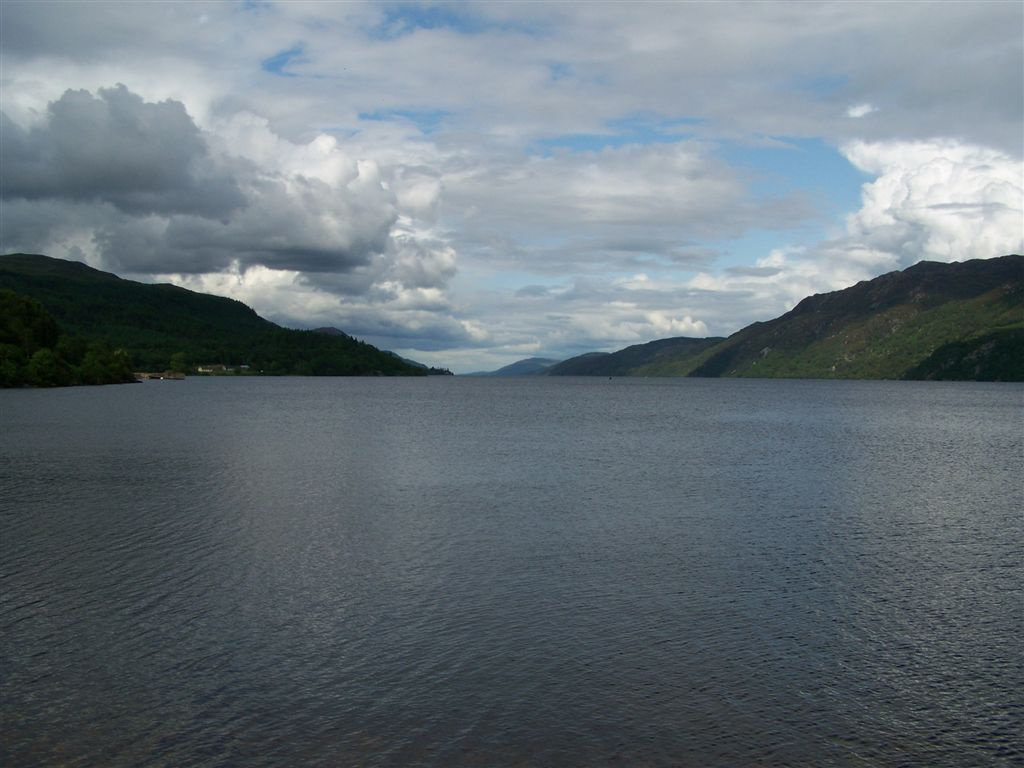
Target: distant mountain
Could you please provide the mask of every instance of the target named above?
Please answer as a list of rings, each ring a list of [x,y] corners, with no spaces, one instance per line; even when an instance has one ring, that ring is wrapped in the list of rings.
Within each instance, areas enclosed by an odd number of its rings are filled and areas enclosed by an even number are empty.
[[[944,378],[1024,381],[1024,355],[1015,354],[1024,340],[1024,256],[1012,255],[999,258],[958,263],[923,262],[899,272],[889,273],[840,291],[807,297],[789,312],[771,321],[751,324],[710,349],[705,359],[688,374],[694,376],[897,379],[902,378]]]
[[[37,300],[66,334],[126,352],[136,370],[165,370],[173,357],[192,366],[205,364],[248,365],[251,371],[272,374],[329,375],[425,375],[427,371],[348,336],[285,329],[258,316],[252,309],[235,300],[190,291],[169,284],[154,285],[129,281],[80,263],[38,255],[14,254],[0,257],[0,288]]]
[[[494,371],[486,372],[477,372],[463,375],[472,376],[480,376],[513,377],[546,375],[551,367],[560,361],[552,359],[535,357],[518,361]]]
[[[589,353],[566,360],[551,367],[547,375],[599,376],[684,375],[686,361],[695,360],[704,352],[724,339],[720,337],[702,338],[674,337],[630,346],[612,353]]]

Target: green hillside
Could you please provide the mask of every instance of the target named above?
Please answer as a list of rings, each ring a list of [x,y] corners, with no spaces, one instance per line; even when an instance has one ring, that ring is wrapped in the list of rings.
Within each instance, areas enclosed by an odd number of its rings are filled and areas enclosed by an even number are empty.
[[[0,288],[37,300],[65,334],[126,352],[136,370],[163,370],[170,367],[172,357],[190,367],[203,364],[248,365],[250,370],[273,374],[330,375],[425,375],[427,371],[348,336],[285,329],[262,318],[241,302],[191,291],[175,286],[144,284],[123,279],[78,263],[38,255],[14,254],[0,257]]]
[[[946,377],[1009,380],[1024,380],[1024,358],[996,363],[1024,334],[1024,257],[1015,256],[948,264],[922,262],[904,271],[890,273],[840,291],[808,297],[780,318],[746,327],[711,349],[706,359],[689,374],[695,376],[898,379]],[[956,354],[972,354],[977,359],[973,365],[959,365]],[[991,365],[980,358],[992,358]]]

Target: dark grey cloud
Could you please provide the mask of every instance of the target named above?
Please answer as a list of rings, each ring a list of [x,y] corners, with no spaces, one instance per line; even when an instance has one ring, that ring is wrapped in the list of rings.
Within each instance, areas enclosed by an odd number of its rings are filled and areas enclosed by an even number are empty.
[[[122,85],[98,90],[97,96],[83,90],[68,90],[58,100],[51,103],[42,122],[26,130],[4,116],[0,157],[3,167],[2,198],[47,199],[106,202],[129,214],[187,214],[220,219],[245,206],[246,200],[233,175],[212,157],[201,133],[180,102],[148,103]]]
[[[4,116],[2,149],[5,249],[59,250],[69,238],[92,243],[100,267],[133,274],[206,273],[260,266],[329,277],[372,266],[377,255],[396,252],[395,265],[411,284],[430,282],[429,248],[395,245],[390,236],[397,217],[395,195],[381,184],[372,168],[363,179],[357,169],[349,183],[332,184],[287,168],[261,165],[233,154],[222,142],[215,150],[179,101],[148,102],[121,85],[92,92],[69,90],[49,105],[42,120],[26,129]]]
[[[301,177],[292,178],[266,177],[251,180],[247,186],[249,205],[224,223],[195,217],[175,217],[168,226],[166,244],[176,251],[204,248],[217,253],[221,264],[235,260],[243,267],[260,265],[275,269],[284,269],[310,273],[343,273],[368,263],[373,255],[387,248],[389,230],[394,220],[394,214],[386,198],[365,204],[357,196],[333,189],[323,181]]]
[[[139,13],[138,4],[130,3],[49,3],[48,8],[30,0],[9,0],[0,5],[0,17],[3,23],[3,42],[5,53],[24,57],[45,56],[57,51],[71,59],[93,59],[99,48],[113,50],[136,46],[140,44],[139,23],[152,24],[153,20]],[[83,30],[89,30],[89,34],[82,34]]]

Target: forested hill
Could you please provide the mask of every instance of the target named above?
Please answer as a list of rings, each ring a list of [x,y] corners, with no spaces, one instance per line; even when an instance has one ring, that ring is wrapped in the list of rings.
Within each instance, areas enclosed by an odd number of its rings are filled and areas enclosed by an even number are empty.
[[[17,254],[0,256],[0,289],[36,299],[65,334],[126,352],[136,370],[166,370],[174,358],[190,367],[207,364],[247,365],[251,371],[272,374],[329,375],[425,375],[427,370],[344,334],[332,335],[283,328],[258,316],[251,308],[234,300],[191,291],[167,284],[144,284],[120,278],[79,263],[39,255]]]

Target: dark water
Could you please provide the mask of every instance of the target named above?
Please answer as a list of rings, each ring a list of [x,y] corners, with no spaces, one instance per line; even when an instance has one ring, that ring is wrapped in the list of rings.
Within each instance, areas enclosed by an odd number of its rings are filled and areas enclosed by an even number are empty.
[[[0,391],[0,669],[2,685],[0,763],[6,766],[658,765],[979,766],[1024,763],[1024,388],[1017,385],[685,380],[450,380],[214,379],[49,391]]]

